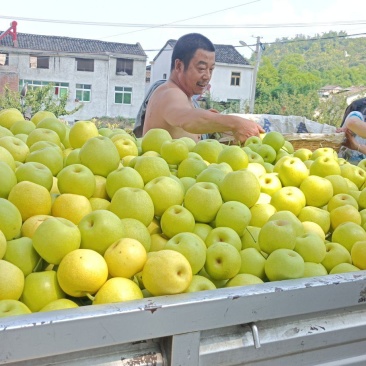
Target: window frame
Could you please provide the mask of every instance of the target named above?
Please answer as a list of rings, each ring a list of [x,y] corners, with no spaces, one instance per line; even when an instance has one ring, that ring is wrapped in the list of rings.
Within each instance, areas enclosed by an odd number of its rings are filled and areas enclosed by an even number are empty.
[[[69,92],[69,83],[63,82],[52,82],[53,85],[54,83],[54,94],[57,99],[61,98],[62,97],[66,94],[66,96]]]
[[[75,86],[75,100],[79,102],[87,103],[91,102],[92,94],[92,85],[90,84],[83,84],[77,83]]]
[[[95,61],[94,59],[84,58],[75,58],[76,64],[76,71],[87,72],[94,72],[95,66]]]
[[[19,90],[20,92],[26,83],[27,87],[31,89],[40,88],[50,84],[53,84],[54,92],[54,97],[58,99],[59,98],[65,93],[69,93],[69,83],[65,82],[60,82],[33,80],[24,79],[20,79],[19,82]]]
[[[132,105],[132,101],[133,89],[131,86],[115,86],[114,97],[114,102],[115,104],[128,105]],[[117,97],[119,97],[118,100],[120,97],[120,101],[117,100]]]
[[[9,66],[9,53],[4,52],[0,52],[0,66]],[[4,59],[4,63],[1,63],[1,59]]]
[[[123,58],[117,58],[116,61],[116,75],[131,76],[133,75],[133,71],[134,61],[133,59]]]
[[[33,55],[29,55],[29,67],[32,69],[49,69],[50,61],[50,56],[38,55],[31,54]]]
[[[241,72],[237,71],[232,71],[231,74],[230,82],[230,86],[240,86],[241,74]]]

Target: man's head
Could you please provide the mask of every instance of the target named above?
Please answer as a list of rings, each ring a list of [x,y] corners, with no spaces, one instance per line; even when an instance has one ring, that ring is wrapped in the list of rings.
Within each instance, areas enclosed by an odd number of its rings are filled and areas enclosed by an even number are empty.
[[[215,48],[211,41],[206,37],[198,33],[191,33],[183,36],[179,38],[174,47],[172,55],[171,64],[171,72],[175,66],[175,60],[180,59],[183,63],[186,69],[187,68],[195,53],[199,49],[211,52],[215,52]]]

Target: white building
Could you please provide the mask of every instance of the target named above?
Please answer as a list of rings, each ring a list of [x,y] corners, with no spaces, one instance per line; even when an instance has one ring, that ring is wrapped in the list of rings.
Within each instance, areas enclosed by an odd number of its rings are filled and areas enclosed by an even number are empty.
[[[83,107],[73,115],[66,117],[69,121],[82,120],[105,116],[116,117],[135,118],[145,95],[145,89],[146,63],[147,57],[140,44],[127,44],[75,38],[17,33],[17,42],[13,43],[12,37],[8,34],[0,40],[0,93],[6,84],[13,90],[21,89],[26,83],[30,87],[40,87],[49,83],[55,83],[55,97],[67,92],[69,93],[67,109],[71,110],[81,103]]]
[[[215,44],[215,60],[216,64],[210,84],[211,84],[210,95],[212,100],[229,102],[234,101],[242,103],[249,103],[253,79],[254,67],[250,65],[246,59],[236,50],[234,46],[228,45]],[[150,85],[156,81],[162,79],[168,79],[170,74],[171,56],[176,40],[168,40],[164,46],[155,57],[151,63]]]

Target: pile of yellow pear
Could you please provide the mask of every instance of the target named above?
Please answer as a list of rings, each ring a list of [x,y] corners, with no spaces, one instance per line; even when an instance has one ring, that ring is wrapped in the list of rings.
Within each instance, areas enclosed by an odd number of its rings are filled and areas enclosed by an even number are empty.
[[[257,137],[251,137],[242,145],[226,145],[215,139],[204,139],[197,142],[187,137],[173,139],[165,129],[152,129],[140,139],[119,128],[98,128],[93,121],[78,121],[70,125],[48,111],[36,112],[29,121],[15,108],[0,110],[0,317],[4,317],[83,306],[135,300],[147,297],[211,290],[227,287],[251,285],[260,286],[263,282],[288,280],[366,270],[366,159],[355,165],[339,158],[332,148],[322,147],[314,151],[304,148],[296,150],[279,132],[271,131]]]

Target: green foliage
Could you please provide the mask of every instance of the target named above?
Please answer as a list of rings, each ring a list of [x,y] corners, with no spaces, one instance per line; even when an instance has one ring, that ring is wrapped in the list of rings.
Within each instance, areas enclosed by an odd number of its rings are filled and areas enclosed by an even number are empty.
[[[263,66],[258,70],[255,109],[255,113],[287,115],[300,115],[312,119],[315,109],[319,102],[317,90],[320,86],[319,78],[304,69],[304,58],[300,55],[295,54],[293,55],[286,55],[276,69],[268,57],[263,58]]]
[[[203,100],[198,101],[201,108],[206,109],[214,109],[222,113],[248,113],[249,107],[248,103],[242,100],[238,100],[219,101],[214,98],[210,93],[208,93]]]
[[[232,101],[222,102],[212,101],[212,106],[211,108],[220,111],[218,112],[231,113],[246,113],[246,112],[243,108],[240,101],[236,102]]]
[[[292,39],[284,38],[275,40],[276,42],[267,46],[265,52],[266,57],[268,57],[275,68],[279,69],[284,61],[288,64],[295,64],[298,69],[302,71],[307,71],[319,78],[321,85],[339,85],[343,87],[365,84],[366,72],[366,38],[353,38],[347,37],[347,33],[342,31],[338,32],[331,31],[314,37],[299,35]]]
[[[267,97],[264,103],[260,98],[256,101],[255,108],[255,113],[262,114],[284,115],[287,116],[292,115],[303,116],[309,119],[314,120],[314,112],[319,104],[319,99],[316,91],[309,93],[305,94],[301,94],[297,92],[291,93],[284,91],[277,94],[276,97],[271,96]]]
[[[114,118],[105,116],[101,116],[103,117],[96,117],[91,120],[97,125],[98,129],[106,127],[112,129],[120,128],[127,129],[133,129],[134,123],[135,123],[135,119],[131,118],[127,118],[120,116]]]
[[[349,38],[345,32],[335,32],[331,31],[315,37],[310,37],[299,35],[292,39],[285,38],[279,39],[274,43],[267,46],[262,58],[257,78],[255,113],[261,113],[287,115],[300,115],[319,122],[338,126],[342,118],[347,104],[345,95],[330,98],[326,100],[320,100],[317,92],[323,85],[337,85],[345,87],[366,85],[366,38]]]
[[[0,109],[15,108],[21,111],[23,111],[23,109],[21,103],[20,93],[18,92],[11,91],[7,86],[5,86],[4,91],[2,95],[0,95]]]
[[[334,126],[339,127],[343,117],[345,110],[347,106],[346,99],[344,96],[335,96],[337,95],[322,100],[318,108],[318,116],[314,120],[321,123],[325,123]]]
[[[32,89],[29,88],[25,96],[22,96],[20,92],[12,91],[6,86],[3,93],[0,97],[0,105],[2,109],[9,108],[16,108],[24,114],[29,114],[33,115],[40,110],[46,110],[54,113],[56,117],[64,116],[73,114],[83,107],[81,104],[70,111],[66,110],[66,106],[68,99],[68,94],[65,94],[56,99],[54,93],[54,85],[50,84],[45,86]]]
[[[262,64],[258,71],[257,79],[256,92],[257,96],[260,96],[264,103],[268,99],[275,97],[280,86],[280,79],[279,72],[274,66],[271,61],[268,57],[263,57]]]
[[[340,93],[341,94],[336,94],[329,97],[330,98],[321,99],[314,120],[320,123],[325,123],[337,127],[339,127],[342,121],[347,105],[347,99],[344,94]]]

